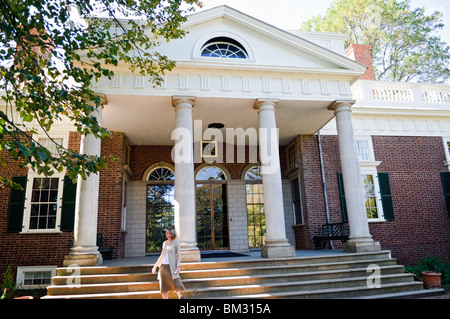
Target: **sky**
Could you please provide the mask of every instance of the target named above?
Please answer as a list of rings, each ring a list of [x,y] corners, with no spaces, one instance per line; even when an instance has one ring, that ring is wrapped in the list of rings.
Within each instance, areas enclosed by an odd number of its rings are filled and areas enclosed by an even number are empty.
[[[279,28],[284,29],[299,29],[302,22],[310,18],[319,14],[324,15],[327,9],[334,0],[202,0],[205,9],[225,4],[233,8]],[[427,13],[430,14],[435,11],[439,11],[443,13],[442,20],[445,26],[440,33],[441,39],[450,45],[450,0],[411,0],[410,8],[425,7]]]

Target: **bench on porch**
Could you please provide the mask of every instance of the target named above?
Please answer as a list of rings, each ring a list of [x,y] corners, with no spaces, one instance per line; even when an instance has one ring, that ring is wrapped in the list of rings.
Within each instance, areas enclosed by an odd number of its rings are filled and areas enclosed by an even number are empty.
[[[313,239],[316,251],[317,250],[326,248],[326,244],[332,240],[339,240],[343,243],[347,241],[349,236],[349,228],[348,223],[327,223],[322,225],[321,230],[321,236],[314,236]]]
[[[103,235],[102,233],[98,233],[97,236],[97,241],[98,251],[102,254],[102,258],[106,260],[108,260],[112,259],[113,246],[103,246]]]

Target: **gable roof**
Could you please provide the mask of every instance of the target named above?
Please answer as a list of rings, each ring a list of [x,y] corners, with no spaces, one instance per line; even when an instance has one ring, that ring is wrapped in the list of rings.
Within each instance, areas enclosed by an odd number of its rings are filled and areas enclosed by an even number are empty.
[[[222,19],[234,22],[241,25],[245,28],[248,28],[273,39],[283,44],[291,47],[304,53],[309,54],[326,62],[334,64],[338,68],[345,70],[347,74],[356,76],[355,80],[365,72],[366,66],[349,59],[343,55],[339,54],[310,41],[301,36],[303,32],[295,32],[295,34],[279,28],[257,19],[247,14],[241,12],[226,5],[223,5],[189,15],[187,21],[183,24],[183,28],[186,29],[203,24],[216,19]]]

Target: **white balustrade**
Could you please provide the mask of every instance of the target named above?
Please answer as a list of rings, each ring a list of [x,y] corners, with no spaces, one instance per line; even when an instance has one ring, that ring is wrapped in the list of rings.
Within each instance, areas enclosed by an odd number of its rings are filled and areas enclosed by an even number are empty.
[[[415,83],[401,83],[360,80],[353,84],[351,88],[353,96],[358,106],[379,106],[392,107],[425,108],[435,107],[438,103],[439,108],[445,107],[446,108],[450,107],[450,85],[435,85]]]

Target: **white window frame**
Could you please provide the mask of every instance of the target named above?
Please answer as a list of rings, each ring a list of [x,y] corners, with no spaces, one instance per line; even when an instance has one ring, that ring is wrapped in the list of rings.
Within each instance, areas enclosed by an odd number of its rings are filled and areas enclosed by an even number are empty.
[[[25,285],[24,280],[25,282],[25,274],[27,273],[50,272],[51,272],[51,277],[57,276],[56,275],[57,266],[18,266],[17,270],[16,283],[16,288],[23,289],[40,289],[48,287],[51,283],[47,285]]]
[[[361,160],[358,162],[364,162],[368,164],[375,161],[375,157],[374,153],[372,140],[371,136],[357,136],[359,137],[355,137],[356,142],[367,142],[368,146],[369,155],[369,159],[367,160]],[[359,159],[359,155],[358,153],[358,157]],[[373,162],[372,164],[374,164]]]
[[[446,158],[445,162],[444,160],[444,166],[445,164],[447,168],[450,172],[450,154],[448,146],[448,143],[450,143],[450,137],[444,137],[446,136],[442,137],[444,149],[445,154]]]
[[[61,172],[56,172],[48,178],[58,178],[59,180],[58,184],[57,207],[56,217],[55,228],[51,229],[29,229],[31,214],[31,204],[33,184],[35,178],[46,178],[45,176],[37,173],[30,167],[29,167],[27,179],[27,183],[25,197],[25,203],[22,230],[21,234],[60,233],[61,214],[62,198],[64,183],[65,169]],[[64,134],[52,135],[52,138],[58,138],[63,140],[62,146],[66,148],[68,147],[68,141],[69,137],[68,133]],[[33,137],[37,140],[41,138],[48,138],[48,136],[43,134],[37,134]]]
[[[384,217],[379,184],[377,167],[381,164],[381,161],[376,161],[374,153],[372,140],[371,136],[359,136],[354,138],[357,141],[366,141],[368,144],[369,156],[369,160],[359,160],[360,169],[361,175],[361,180],[363,175],[372,175],[374,184],[375,200],[377,208],[377,212],[378,218],[368,218],[368,222],[382,222],[386,221]],[[365,201],[365,195],[364,198]]]
[[[224,64],[222,63],[235,64],[247,64],[256,62],[254,54],[250,46],[245,39],[234,33],[223,31],[207,34],[199,39],[196,43],[193,49],[192,54],[192,59],[195,61],[200,61],[211,62],[211,64],[217,63]],[[229,38],[233,39],[241,45],[245,50],[247,54],[248,59],[226,59],[214,57],[209,57],[201,56],[202,49],[209,40],[220,37]]]

